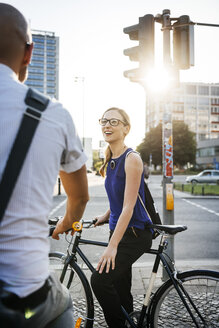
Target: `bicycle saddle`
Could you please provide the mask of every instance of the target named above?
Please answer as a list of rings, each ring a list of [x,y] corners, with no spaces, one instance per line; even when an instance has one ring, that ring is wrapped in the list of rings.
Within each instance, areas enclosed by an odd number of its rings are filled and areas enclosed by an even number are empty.
[[[173,235],[179,232],[181,232],[187,230],[187,226],[179,225],[161,225],[151,224],[150,227],[151,228],[167,233],[171,235]]]

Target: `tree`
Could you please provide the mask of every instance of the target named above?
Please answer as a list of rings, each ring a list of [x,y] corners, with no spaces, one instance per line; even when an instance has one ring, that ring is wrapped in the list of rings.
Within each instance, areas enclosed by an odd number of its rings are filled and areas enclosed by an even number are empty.
[[[149,159],[151,154],[152,156],[152,161],[156,168],[157,165],[162,165],[162,127],[161,123],[156,127],[151,129],[145,136],[142,143],[137,147],[137,150],[141,155],[143,161],[149,163]]]
[[[196,146],[195,133],[189,130],[188,125],[181,121],[173,121],[173,157],[174,165],[181,166],[186,165],[189,161],[191,164],[195,164],[196,160]]]
[[[196,152],[196,148],[195,133],[191,132],[188,127],[184,122],[178,121],[173,121],[173,159],[174,165],[180,167],[186,165],[189,161],[191,164],[195,164]],[[155,166],[162,165],[162,125],[161,123],[156,127],[151,129],[145,136],[141,144],[137,147],[137,151],[140,153],[142,158],[144,162],[149,162],[150,154],[152,155],[152,161]]]
[[[104,160],[100,159],[99,154],[99,150],[93,150],[93,168],[98,174],[99,172],[99,170],[102,164],[103,164],[103,161]]]

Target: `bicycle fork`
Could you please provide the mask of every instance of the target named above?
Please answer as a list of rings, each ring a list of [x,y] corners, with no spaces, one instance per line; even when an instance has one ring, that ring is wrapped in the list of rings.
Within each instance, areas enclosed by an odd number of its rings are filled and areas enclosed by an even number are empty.
[[[174,279],[178,282],[179,286],[181,289],[183,293],[188,300],[191,305],[203,323],[204,325],[205,323],[205,321],[203,317],[200,312],[196,306],[188,293],[184,287],[181,280],[177,278],[177,272],[175,271],[174,275]],[[199,327],[199,326],[192,312],[190,313],[191,309],[190,311],[188,311],[192,319],[196,326]],[[183,298],[183,302],[187,309],[188,310],[188,309],[186,305],[187,304],[185,300],[185,298]],[[178,290],[177,291],[178,293]]]

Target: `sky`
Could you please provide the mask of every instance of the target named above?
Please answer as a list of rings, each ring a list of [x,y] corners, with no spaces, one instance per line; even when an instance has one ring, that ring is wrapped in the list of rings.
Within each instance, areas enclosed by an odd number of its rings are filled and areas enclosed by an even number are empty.
[[[137,83],[131,82],[123,76],[123,71],[137,67],[137,63],[129,61],[128,57],[123,55],[123,49],[138,45],[123,34],[123,28],[138,23],[138,18],[147,14],[160,15],[164,9],[170,9],[172,18],[188,14],[193,22],[210,23],[219,24],[219,0],[155,0],[151,1],[145,0],[26,0],[0,1],[14,6],[23,13],[30,23],[32,29],[51,31],[60,38],[59,64],[60,68],[59,91],[59,99],[70,112],[76,124],[79,135],[93,138],[93,148],[98,148],[98,140],[102,139],[101,130],[98,124],[98,120],[106,109],[110,107],[119,107],[125,109],[130,116],[132,128],[126,142],[128,146],[135,147],[141,142],[145,134],[145,90]],[[195,26],[195,66],[180,73],[180,80],[187,82],[203,82],[214,83],[219,82],[219,27],[209,27]],[[156,62],[160,63],[162,55],[162,38],[161,25],[156,22]],[[84,82],[80,80],[75,83],[75,76],[83,78]]]

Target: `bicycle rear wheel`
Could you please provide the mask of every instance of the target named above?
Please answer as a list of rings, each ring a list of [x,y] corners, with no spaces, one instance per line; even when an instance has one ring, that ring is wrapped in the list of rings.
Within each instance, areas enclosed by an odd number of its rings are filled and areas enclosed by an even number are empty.
[[[69,264],[64,277],[63,284],[69,289],[73,303],[74,311],[74,318],[75,324],[79,318],[82,318],[80,328],[93,328],[94,313],[94,309],[93,298],[91,290],[88,282],[86,277],[83,272],[75,262],[70,265]],[[57,252],[49,253],[50,271],[56,273],[60,279],[62,272],[64,266],[65,254]]]
[[[212,328],[219,327],[219,273],[217,272],[205,270],[197,270],[180,273],[176,276],[180,279],[184,288],[191,298],[203,319],[201,319],[197,312],[190,304],[187,298],[185,297],[194,316],[198,323],[198,327]],[[196,326],[180,298],[171,280],[169,280],[155,293],[151,306],[151,327],[156,328],[170,328],[174,327],[185,328],[191,328]]]

